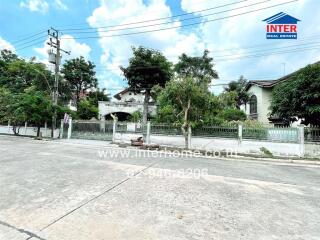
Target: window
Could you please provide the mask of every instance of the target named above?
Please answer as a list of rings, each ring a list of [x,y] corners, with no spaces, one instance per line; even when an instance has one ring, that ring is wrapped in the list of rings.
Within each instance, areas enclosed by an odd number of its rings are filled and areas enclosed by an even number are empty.
[[[250,100],[249,104],[250,102],[250,114],[257,114],[257,98],[254,94],[253,96],[251,96]]]

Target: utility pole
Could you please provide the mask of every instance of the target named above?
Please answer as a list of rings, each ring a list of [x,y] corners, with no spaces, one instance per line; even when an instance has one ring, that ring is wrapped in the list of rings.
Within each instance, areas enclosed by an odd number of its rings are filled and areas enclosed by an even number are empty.
[[[51,137],[53,138],[54,136],[54,131],[56,127],[57,115],[58,95],[59,95],[58,91],[59,81],[59,66],[61,61],[61,57],[60,53],[61,51],[65,53],[70,54],[70,52],[61,49],[60,46],[59,31],[51,27],[48,31],[48,36],[50,36],[50,42],[47,44],[52,48],[56,48],[56,53],[53,53],[52,49],[49,52],[49,62],[54,64],[55,66],[55,78],[54,85],[52,93],[53,110],[52,121]]]

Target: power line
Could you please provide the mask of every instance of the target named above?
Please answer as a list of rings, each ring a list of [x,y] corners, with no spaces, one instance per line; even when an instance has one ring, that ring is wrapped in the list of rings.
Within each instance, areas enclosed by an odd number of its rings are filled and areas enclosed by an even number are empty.
[[[135,35],[139,34],[155,32],[167,30],[180,28],[184,27],[188,27],[192,26],[216,21],[230,18],[248,14],[251,13],[267,9],[283,5],[298,1],[299,0],[294,0],[290,1],[274,5],[262,8],[249,11],[242,13],[232,15],[224,17],[222,17],[214,19],[206,20],[199,22],[192,23],[183,25],[170,27],[159,29],[151,30],[136,32],[127,33],[110,35],[93,36],[81,37],[73,37],[73,39],[85,39],[104,38],[113,37],[124,36]],[[62,39],[72,39],[69,37],[62,37]]]
[[[91,29],[95,30],[98,29],[110,28],[123,26],[134,25],[142,23],[153,22],[168,19],[170,19],[183,16],[191,15],[193,14],[207,11],[224,7],[231,5],[233,5],[248,1],[249,0],[242,0],[244,1],[240,1],[214,7],[209,8],[197,11],[190,12],[182,14],[166,17],[141,21],[133,22],[121,24],[104,26],[94,28],[94,27],[79,28],[67,29],[62,29],[60,30],[71,31],[75,31]],[[194,17],[185,19],[181,19],[177,21],[173,21],[162,23],[152,25],[142,26],[129,28],[117,29],[113,31],[132,29],[142,27],[153,26],[165,24],[182,21],[187,20],[195,19],[203,17],[204,16],[198,16]],[[206,16],[212,15],[229,11],[232,11],[230,10],[226,10],[221,12],[205,15]],[[272,0],[267,0],[260,3],[256,3],[251,5],[248,6],[250,6],[263,3]],[[93,33],[91,32],[83,32],[86,33]],[[240,8],[235,8],[238,9]],[[234,10],[236,9],[231,9]]]
[[[41,36],[39,37],[38,37],[34,39],[30,40],[26,42],[22,42],[15,45],[16,46],[22,47],[22,46],[36,41],[40,39],[44,40],[48,37],[46,36]]]
[[[22,50],[27,48],[30,47],[34,46],[38,44],[43,43],[43,41],[39,41],[39,42],[34,43],[21,48],[16,49],[16,51]]]
[[[44,33],[46,32],[43,30],[40,31],[33,34],[28,34],[24,35],[29,37],[25,37],[14,41],[12,41],[12,45],[13,44],[26,40],[27,40],[34,37]]]
[[[89,25],[88,24],[87,20],[86,22],[83,22],[75,24],[67,24],[55,26],[58,27],[75,26]],[[178,17],[181,16],[189,14],[190,13],[184,13],[176,15],[175,15],[168,17],[164,17],[163,19],[170,18]],[[202,0],[197,1],[197,4],[190,4],[187,6],[194,6],[199,4],[200,3],[212,1],[212,0]],[[104,23],[109,20],[119,19],[121,18],[121,21],[123,18],[121,17],[112,17],[110,18],[106,18],[103,22]],[[157,10],[153,11],[148,11],[149,15],[151,13],[159,13],[159,11]],[[238,3],[242,2],[249,1],[247,0],[243,0]],[[192,12],[194,13],[202,11],[201,10],[197,11]],[[99,21],[95,23],[103,23],[101,22],[103,21]],[[136,17],[138,16],[134,16],[132,17]],[[160,19],[161,20],[162,20],[162,18]],[[128,24],[130,24],[129,22]]]

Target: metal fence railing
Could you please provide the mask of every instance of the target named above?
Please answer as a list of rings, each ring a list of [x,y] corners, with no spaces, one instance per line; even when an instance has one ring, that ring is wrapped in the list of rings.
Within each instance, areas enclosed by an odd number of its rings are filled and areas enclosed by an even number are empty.
[[[201,126],[203,127],[199,127],[192,129],[192,135],[195,136],[212,137],[231,138],[238,138],[238,127],[236,126]]]
[[[304,138],[306,142],[320,142],[320,127],[307,127],[306,129],[305,127],[304,134]]]
[[[81,121],[77,120],[72,122],[72,138],[79,139],[100,140],[112,140],[113,126],[113,122],[95,121]],[[64,131],[64,137],[67,131]]]
[[[172,124],[157,124],[151,123],[150,128],[150,134],[159,135],[183,135],[183,133],[180,127],[181,126],[176,126]]]

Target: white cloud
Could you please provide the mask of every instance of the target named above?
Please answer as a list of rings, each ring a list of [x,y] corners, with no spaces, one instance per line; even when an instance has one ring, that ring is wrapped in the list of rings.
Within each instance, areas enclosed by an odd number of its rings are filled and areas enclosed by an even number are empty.
[[[62,35],[61,44],[61,48],[66,51],[70,51],[70,55],[69,55],[62,53],[62,61],[82,56],[87,60],[89,59],[90,55],[91,49],[87,44],[78,42],[70,35]],[[48,51],[51,47],[45,43],[44,44],[42,48],[34,48],[35,51],[39,54],[39,58],[42,63],[48,64],[48,59],[47,61],[48,55]]]
[[[67,4],[66,6],[61,0],[55,0],[55,4],[58,9],[67,10],[68,10]]]
[[[40,12],[44,13],[48,12],[50,6],[54,6],[55,8],[63,10],[67,10],[68,8],[66,4],[64,4],[62,0],[55,0],[49,3],[45,0],[26,0],[20,2],[20,7],[24,8],[28,8],[31,11],[36,12]]]
[[[15,52],[15,48],[12,44],[0,37],[0,50],[6,49],[11,51],[14,52]]]
[[[100,28],[99,35],[100,37],[99,42],[103,52],[99,63],[104,67],[109,70],[109,74],[101,76],[101,82],[106,86],[109,84],[105,81],[118,81],[120,86],[124,84],[118,65],[128,65],[128,60],[132,55],[131,46],[142,46],[159,50],[165,54],[171,61],[176,61],[177,56],[185,52],[192,54],[200,54],[204,49],[204,45],[196,34],[192,33],[182,33],[177,29],[172,29],[164,31],[157,31],[144,34],[133,35],[117,37],[102,37],[108,35],[113,35],[130,32],[149,31],[171,27],[180,26],[181,22],[167,23],[171,19],[164,19],[156,21],[141,23],[133,25],[128,25],[120,27],[115,27],[109,28],[113,32],[102,32],[106,29],[100,27],[108,25],[128,24],[134,22],[146,21],[152,19],[166,18],[172,16],[171,11],[165,0],[151,0],[146,3],[141,0],[135,0],[125,1],[127,0],[112,1],[102,0],[100,7],[96,8],[87,20],[90,26],[96,28]],[[162,25],[152,26],[135,29],[120,31],[119,28],[143,26],[153,24],[158,24],[165,23]]]
[[[217,21],[201,25],[199,30],[202,42],[206,43],[213,56],[226,55],[248,54],[255,50],[270,49],[277,47],[285,47],[291,45],[298,44],[293,40],[265,40],[265,24],[262,20],[275,14],[282,11],[302,20],[298,24],[298,37],[302,38],[306,36],[314,34],[320,26],[320,19],[313,16],[312,12],[320,12],[320,5],[310,0],[304,0],[296,3],[292,3],[247,14]],[[314,51],[296,52],[288,54],[273,55],[256,58],[246,58],[229,61],[217,61],[216,67],[223,82],[235,79],[242,75],[246,76],[251,79],[258,78],[267,78],[272,79],[283,75],[283,62],[286,66],[286,73],[290,73],[305,65],[319,60],[319,50],[312,50]],[[209,12],[203,12],[199,13],[204,19],[209,20],[220,17],[229,16],[286,2],[288,0],[281,0],[277,1],[273,0],[265,3],[232,11],[214,16],[203,16]],[[202,9],[214,7],[211,1],[198,2],[197,0],[182,0],[181,5],[182,9],[188,12],[196,11]],[[227,8],[232,9],[249,5],[258,2],[250,0]],[[250,46],[259,44],[269,44],[269,47],[244,48]],[[236,51],[227,51],[221,52],[222,49],[241,48]],[[220,6],[231,2],[226,0],[215,4]],[[212,10],[215,12],[222,11],[223,9]]]
[[[20,7],[28,8],[31,11],[36,11],[44,13],[48,11],[49,8],[49,4],[44,0],[25,0],[20,2]]]

